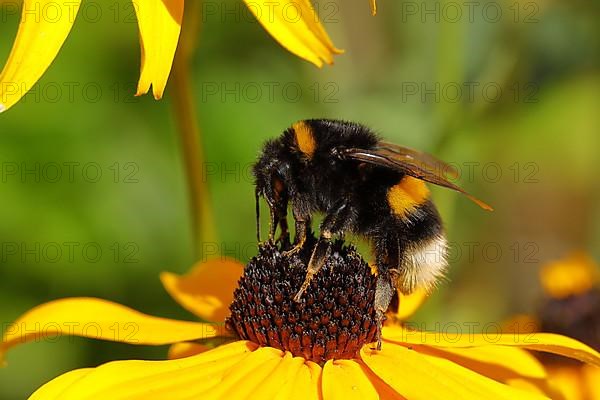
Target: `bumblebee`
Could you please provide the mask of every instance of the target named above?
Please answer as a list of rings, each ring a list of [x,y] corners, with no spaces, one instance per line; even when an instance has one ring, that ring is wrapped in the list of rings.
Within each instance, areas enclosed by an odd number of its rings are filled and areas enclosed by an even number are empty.
[[[461,192],[485,210],[491,210],[490,206],[468,194],[449,180],[458,175],[456,170],[447,164],[424,153],[383,141],[371,130],[360,124],[337,120],[313,119],[296,122],[279,137],[266,142],[253,169],[254,174],[257,206],[257,236],[260,243],[259,200],[263,196],[270,208],[269,240],[273,242],[278,226],[281,232],[278,241],[289,243],[287,212],[289,204],[295,221],[295,241],[284,254],[292,255],[301,249],[311,228],[311,219],[315,213],[324,213],[317,242],[308,265],[305,279],[294,299],[300,301],[312,278],[321,269],[330,253],[332,237],[353,233],[368,240],[373,248],[378,276],[375,299],[378,329],[378,349],[381,349],[381,329],[385,313],[397,289],[407,295],[419,287],[431,289],[446,270],[447,242],[439,213],[430,199],[430,194],[425,181]]]

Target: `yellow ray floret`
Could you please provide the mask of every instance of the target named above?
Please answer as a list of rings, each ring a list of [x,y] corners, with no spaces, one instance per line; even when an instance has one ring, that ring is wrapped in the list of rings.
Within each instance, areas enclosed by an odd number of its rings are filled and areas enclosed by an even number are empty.
[[[585,293],[597,284],[600,279],[599,274],[598,267],[592,258],[582,252],[574,252],[567,257],[547,264],[540,270],[540,280],[545,292],[549,295],[554,298],[560,299]]]
[[[62,46],[72,27],[78,12],[80,4],[80,0],[24,0],[22,15],[17,35],[7,62],[0,76],[0,112],[4,111],[11,107],[25,95],[43,74],[52,62]]]
[[[154,99],[160,99],[163,94],[170,72],[181,29],[184,7],[184,0],[133,0],[134,6],[138,20],[142,50],[141,72],[136,95],[146,94],[152,84]]]
[[[336,48],[321,24],[309,0],[284,0],[276,2],[265,0],[245,0],[248,7],[265,29],[284,47],[294,54],[320,67],[325,63],[333,64],[333,55],[342,53],[342,51]]]
[[[198,322],[174,320],[147,315],[118,304],[104,300],[92,298],[65,298],[40,305],[30,310],[5,329],[0,347],[0,364],[7,350],[18,344],[36,340],[41,340],[45,337],[77,336],[135,344],[141,344],[160,345],[213,337],[218,334],[218,327],[213,324],[206,324]]]

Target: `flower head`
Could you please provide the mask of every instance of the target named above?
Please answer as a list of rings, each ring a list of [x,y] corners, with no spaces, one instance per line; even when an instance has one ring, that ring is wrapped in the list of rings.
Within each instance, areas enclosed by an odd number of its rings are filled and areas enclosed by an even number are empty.
[[[374,302],[376,280],[369,268],[354,248],[344,248],[339,241],[332,246],[332,256],[328,259],[323,272],[315,276],[307,293],[298,303],[292,299],[305,278],[307,264],[311,255],[308,246],[300,253],[300,257],[283,257],[276,247],[268,244],[261,248],[261,253],[247,265],[235,291],[227,326],[241,338],[265,346],[278,348],[322,365],[329,359],[351,359],[356,357],[363,345],[373,342],[376,332],[376,320]]]
[[[600,292],[598,267],[592,258],[582,252],[574,252],[566,257],[545,264],[540,270],[540,282],[545,295],[535,315],[516,315],[506,323],[507,331],[530,333],[542,330],[569,336],[582,341],[596,350],[600,350]],[[600,390],[598,384],[600,380],[600,368],[592,365],[582,365],[566,358],[543,353],[537,355],[548,371],[550,386],[560,397],[569,400],[600,399]]]
[[[207,330],[210,325],[194,322],[176,321],[147,316],[114,304],[95,299],[69,299],[45,304],[25,314],[14,325],[43,325],[44,321],[73,320],[138,321],[140,335],[130,342],[141,344],[175,343],[170,352],[172,359],[164,361],[119,361],[67,373],[41,387],[30,399],[137,399],[242,398],[375,399],[379,398],[416,399],[538,399],[547,398],[546,373],[541,365],[525,348],[551,352],[600,365],[600,354],[579,342],[559,335],[543,334],[522,335],[516,334],[496,335],[492,340],[485,335],[463,334],[450,340],[433,332],[411,331],[395,323],[383,328],[383,350],[374,350],[374,316],[370,300],[373,295],[373,279],[367,265],[352,248],[338,243],[334,248],[328,265],[310,286],[303,304],[295,305],[289,300],[304,276],[306,255],[284,256],[272,245],[261,246],[258,255],[245,268],[232,261],[201,264],[185,277],[163,274],[163,282],[173,296],[204,319],[226,314],[227,302],[231,301],[231,314],[226,322],[230,332],[217,329]],[[6,332],[2,346],[3,351],[33,337],[20,335],[15,328]],[[232,334],[240,336],[210,350],[206,338]],[[221,293],[228,293],[228,299],[219,299]],[[86,335],[82,330],[71,334]]]

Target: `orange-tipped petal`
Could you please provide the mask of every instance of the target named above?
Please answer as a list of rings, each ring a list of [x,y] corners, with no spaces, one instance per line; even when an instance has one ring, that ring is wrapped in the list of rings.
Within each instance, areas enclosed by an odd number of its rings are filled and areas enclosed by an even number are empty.
[[[55,58],[70,32],[78,12],[81,0],[24,0],[21,20],[15,41],[6,64],[0,75],[0,113],[10,108],[26,94],[45,72]]]
[[[182,276],[167,272],[162,273],[160,277],[164,287],[173,298],[186,309],[203,319],[209,321],[222,322],[229,314],[229,306],[233,299],[233,293],[243,272],[244,266],[238,261],[231,259],[215,259],[207,262],[199,263],[193,267],[191,271]]]
[[[137,95],[146,94],[152,85],[155,100],[162,98],[171,69],[180,34],[184,8],[184,0],[132,0],[138,21],[142,54],[140,78],[138,84]]]
[[[343,52],[335,47],[319,20],[309,0],[284,0],[276,2],[265,0],[244,0],[250,10],[269,33],[274,38],[285,48],[294,54],[320,67],[325,63],[332,64],[334,55]]]
[[[60,393],[47,392],[46,396],[40,396],[46,385],[35,393],[29,400],[98,400],[102,399],[121,400],[137,400],[160,399],[179,400],[197,398],[207,398],[200,394],[219,385],[229,371],[239,365],[246,365],[245,361],[256,349],[256,345],[243,341],[238,341],[198,355],[181,359],[164,361],[142,361],[132,360],[111,362],[90,370],[69,385],[64,385]],[[67,380],[64,375],[47,384],[52,384],[60,380]]]
[[[0,359],[7,350],[18,344],[50,337],[55,338],[62,335],[77,336],[135,344],[160,345],[213,337],[221,333],[219,327],[213,324],[173,320],[146,315],[124,306],[101,299],[89,298],[67,298],[43,304],[32,309],[23,315],[5,330],[3,340],[0,346]]]

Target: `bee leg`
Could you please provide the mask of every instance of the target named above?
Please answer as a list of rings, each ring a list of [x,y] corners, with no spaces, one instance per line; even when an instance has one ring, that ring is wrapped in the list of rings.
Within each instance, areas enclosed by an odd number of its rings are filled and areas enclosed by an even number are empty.
[[[329,256],[331,247],[330,246],[332,233],[326,230],[322,232],[322,233],[314,249],[308,265],[306,277],[301,287],[294,298],[294,302],[300,302],[302,296],[308,287],[314,275],[317,274],[322,267]]]
[[[374,306],[376,314],[377,334],[377,350],[381,350],[382,346],[382,332],[383,322],[385,319],[385,314],[390,304],[395,292],[390,275],[384,268],[379,269],[378,265],[378,274],[375,293]]]
[[[274,206],[270,205],[270,212],[269,233],[269,237],[268,239],[270,243],[274,243],[274,240],[275,234],[279,220],[276,215],[276,210]]]
[[[279,198],[269,203],[270,212],[269,235],[269,242],[272,243],[280,242],[284,244],[286,241],[289,242],[289,235],[287,221],[287,204],[288,206],[287,198]],[[280,236],[275,241],[275,236],[278,225],[280,226],[281,230]]]
[[[310,225],[310,221],[299,219],[295,217],[295,225],[296,233],[295,244],[293,248],[287,251],[283,252],[283,256],[290,256],[299,252],[302,248],[306,240],[307,236],[308,226]]]
[[[279,217],[280,234],[276,241],[280,243],[283,249],[289,247],[290,243],[290,237],[288,227],[287,219],[287,215],[285,214],[280,214]]]
[[[331,239],[334,234],[340,234],[346,231],[353,224],[352,211],[348,204],[346,199],[342,198],[335,203],[328,212],[321,225],[321,234],[314,248],[307,270],[305,280],[299,291],[294,298],[295,302],[299,302],[303,293],[308,287],[313,276],[322,268],[330,254],[331,244]]]

